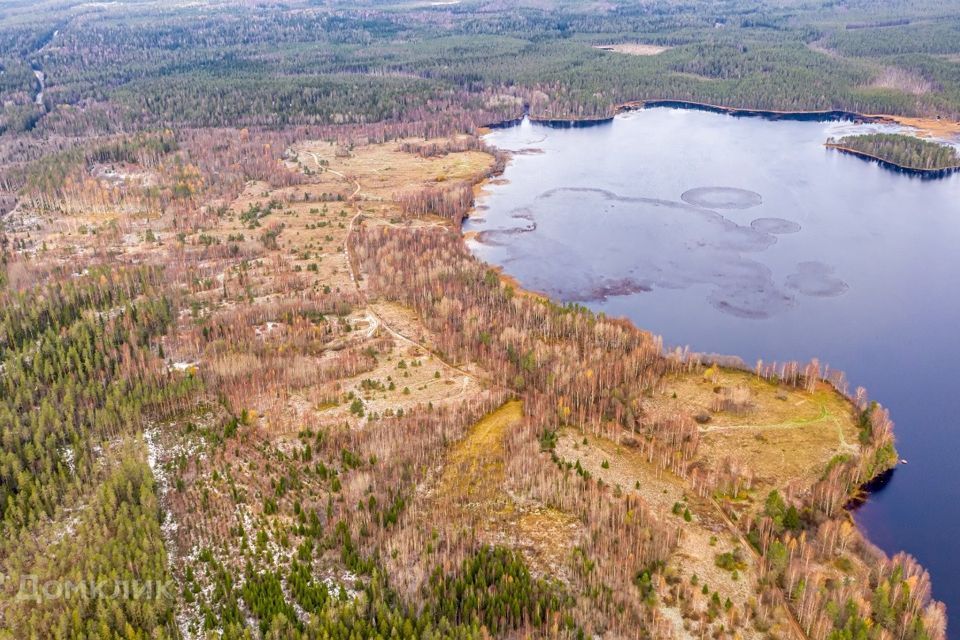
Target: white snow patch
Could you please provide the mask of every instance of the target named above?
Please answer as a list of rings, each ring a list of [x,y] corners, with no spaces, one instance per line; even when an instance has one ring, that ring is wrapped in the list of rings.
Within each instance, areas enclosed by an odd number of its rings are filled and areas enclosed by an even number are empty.
[[[61,457],[67,465],[69,470],[70,470],[71,474],[75,473],[75,456],[73,448],[69,446],[64,446],[59,451]]]

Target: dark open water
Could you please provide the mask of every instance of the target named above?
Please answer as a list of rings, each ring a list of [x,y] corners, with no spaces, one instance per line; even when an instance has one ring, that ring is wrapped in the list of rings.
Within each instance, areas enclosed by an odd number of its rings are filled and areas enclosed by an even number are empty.
[[[586,128],[559,129],[528,123],[492,132],[486,140],[503,149],[521,150],[505,171],[506,183],[490,185],[467,229],[482,232],[472,247],[481,258],[502,266],[524,286],[613,315],[629,316],[637,325],[663,335],[666,345],[688,345],[698,351],[739,355],[748,362],[820,359],[846,372],[853,388],[860,384],[892,411],[901,455],[909,461],[855,514],[872,541],[891,553],[904,549],[918,558],[932,573],[935,597],[946,602],[949,613],[960,612],[960,228],[960,175],[933,181],[896,173],[821,146],[828,136],[891,128],[842,122],[773,121],[659,107],[618,116],[612,123]]]

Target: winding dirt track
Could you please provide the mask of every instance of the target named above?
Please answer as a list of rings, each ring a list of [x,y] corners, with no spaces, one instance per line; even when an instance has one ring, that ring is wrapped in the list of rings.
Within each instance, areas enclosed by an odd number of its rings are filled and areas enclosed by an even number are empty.
[[[391,326],[379,315],[370,308],[366,293],[360,285],[360,275],[354,261],[354,257],[350,251],[351,239],[363,212],[358,212],[351,218],[343,250],[348,266],[350,277],[357,291],[368,305],[366,310],[374,330],[379,327],[383,329],[396,339],[411,346],[421,349],[435,357],[441,364],[467,378],[481,382],[476,375],[457,365],[450,362],[442,357],[432,348],[405,335]],[[354,191],[349,200],[353,200],[360,194],[361,186],[358,180],[353,180],[355,187]],[[324,171],[331,173],[346,181],[351,180],[347,176],[340,172],[324,167]],[[313,152],[309,152],[313,157],[319,168],[319,157]],[[500,388],[501,386],[489,380],[483,380],[488,384]]]
[[[740,545],[749,550],[758,565],[758,567],[762,559],[760,555],[743,534],[741,530],[728,516],[720,504],[715,498],[711,496],[710,501],[714,506],[717,513],[726,525],[728,530],[738,538]],[[799,640],[809,640],[808,636],[798,621],[793,612],[790,608],[781,589],[778,587],[773,590],[777,597],[778,603],[785,615],[791,627]]]

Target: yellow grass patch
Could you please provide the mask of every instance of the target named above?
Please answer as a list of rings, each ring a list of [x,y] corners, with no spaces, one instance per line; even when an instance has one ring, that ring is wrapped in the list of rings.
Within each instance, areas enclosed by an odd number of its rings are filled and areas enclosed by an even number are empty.
[[[701,436],[699,453],[713,469],[727,457],[753,472],[764,491],[799,480],[807,487],[818,479],[833,456],[840,454],[855,454],[859,447],[855,412],[849,401],[828,385],[821,383],[812,391],[774,384],[747,372],[726,369],[706,374],[681,374],[667,379],[664,392],[650,402],[651,414],[683,410],[692,415],[710,419],[700,426]]]
[[[507,429],[519,423],[523,416],[521,400],[508,402],[479,421],[465,438],[454,446],[440,482],[440,495],[454,500],[462,505],[469,504],[491,506],[495,503],[501,503],[501,508],[505,507],[502,485],[504,478],[504,452],[503,439]]]
[[[924,137],[940,137],[951,138],[960,137],[960,121],[957,121],[945,118],[928,118],[884,115],[872,116],[875,117],[880,117],[905,126],[911,127],[917,130],[917,135]]]
[[[543,505],[516,502],[505,488],[505,458],[504,439],[509,430],[518,426],[523,418],[522,401],[513,400],[506,403],[477,422],[465,438],[453,446],[438,485],[433,508],[450,517],[450,509],[457,511],[456,519],[486,540],[519,548],[536,571],[559,577],[566,571],[565,561],[581,529],[580,521],[572,515]]]
[[[338,147],[326,142],[305,142],[295,148],[297,161],[302,168],[317,172],[325,172],[333,180],[337,177],[332,170],[360,182],[360,197],[390,199],[393,195],[402,192],[417,191],[424,186],[437,186],[446,182],[473,181],[475,177],[487,171],[494,161],[490,154],[479,151],[454,152],[427,158],[400,150],[404,142],[423,144],[423,140],[414,140],[363,146],[354,149],[347,155],[337,154]]]

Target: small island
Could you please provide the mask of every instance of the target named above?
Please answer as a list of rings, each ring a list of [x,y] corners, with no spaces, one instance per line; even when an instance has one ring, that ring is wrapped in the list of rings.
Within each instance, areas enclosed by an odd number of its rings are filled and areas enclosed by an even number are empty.
[[[878,134],[844,136],[839,139],[829,138],[826,143],[827,147],[876,161],[885,166],[912,173],[931,174],[948,174],[960,169],[960,155],[953,146],[921,139],[913,136],[900,134]]]

